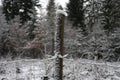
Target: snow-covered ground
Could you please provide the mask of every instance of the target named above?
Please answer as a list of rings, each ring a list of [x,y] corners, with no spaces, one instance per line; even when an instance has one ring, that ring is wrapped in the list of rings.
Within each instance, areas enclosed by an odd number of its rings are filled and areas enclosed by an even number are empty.
[[[106,62],[100,61],[96,62],[91,60],[81,59],[74,60],[72,59],[64,59],[64,77],[63,75],[64,80],[120,80],[120,64],[119,62],[113,63]],[[47,60],[29,59],[23,59],[25,60],[8,61],[0,61],[0,80],[43,80],[43,77],[48,76],[49,78],[49,80],[54,80],[54,60]]]

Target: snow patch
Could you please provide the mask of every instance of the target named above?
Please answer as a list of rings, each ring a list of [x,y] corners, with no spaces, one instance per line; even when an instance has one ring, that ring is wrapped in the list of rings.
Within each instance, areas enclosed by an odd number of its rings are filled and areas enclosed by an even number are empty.
[[[24,12],[24,9],[20,9],[19,12]]]

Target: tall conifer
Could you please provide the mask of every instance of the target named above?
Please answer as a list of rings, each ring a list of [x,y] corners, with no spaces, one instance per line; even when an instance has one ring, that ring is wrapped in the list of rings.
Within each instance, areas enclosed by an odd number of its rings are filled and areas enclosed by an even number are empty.
[[[84,23],[84,0],[69,0],[69,3],[67,5],[67,11],[69,20],[73,22],[73,26],[78,27],[76,28],[81,28],[82,32],[86,33],[84,32],[86,32],[86,27]]]
[[[51,52],[53,55],[54,51],[53,53],[54,49],[54,34],[55,24],[56,10],[55,5],[55,1],[53,0],[49,0],[47,7],[47,21],[49,26],[48,26],[51,36],[52,34],[52,37],[51,42],[52,40],[51,44],[52,42],[51,46],[52,44],[51,48],[52,48]]]
[[[102,15],[103,18],[102,19],[103,28],[105,29],[108,35],[109,35],[109,33],[114,31],[115,28],[120,26],[119,22],[120,20],[120,1],[118,0],[104,0],[103,2]]]

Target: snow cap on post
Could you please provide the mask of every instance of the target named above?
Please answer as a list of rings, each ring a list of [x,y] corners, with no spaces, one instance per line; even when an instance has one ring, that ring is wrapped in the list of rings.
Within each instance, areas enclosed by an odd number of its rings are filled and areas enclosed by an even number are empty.
[[[57,8],[56,14],[58,15],[61,14],[65,16],[67,16],[67,14],[63,9],[61,5],[60,4]]]

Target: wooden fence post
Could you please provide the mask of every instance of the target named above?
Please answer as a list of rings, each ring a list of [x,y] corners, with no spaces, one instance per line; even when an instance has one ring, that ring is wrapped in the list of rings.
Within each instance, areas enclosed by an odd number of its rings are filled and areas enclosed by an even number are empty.
[[[65,15],[62,10],[57,11],[57,15],[56,13],[57,17],[56,22],[55,37],[55,48],[54,53],[56,57],[55,60],[55,80],[63,80],[63,59],[64,45],[63,47],[64,43],[64,27]]]

